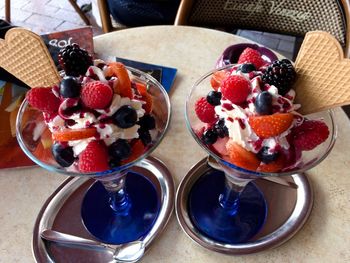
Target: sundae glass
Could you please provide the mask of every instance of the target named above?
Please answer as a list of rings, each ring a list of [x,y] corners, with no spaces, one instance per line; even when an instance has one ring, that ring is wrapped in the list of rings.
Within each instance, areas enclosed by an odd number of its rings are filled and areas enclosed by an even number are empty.
[[[193,224],[203,235],[217,242],[222,242],[226,244],[241,244],[250,240],[257,234],[264,224],[267,213],[276,213],[276,211],[267,211],[267,205],[263,194],[255,184],[253,180],[264,177],[286,176],[305,172],[320,163],[330,152],[335,142],[336,132],[333,115],[331,110],[304,116],[296,112],[300,105],[292,103],[296,94],[292,88],[277,89],[277,83],[270,84],[265,74],[277,71],[266,68],[262,71],[256,70],[255,64],[247,63],[230,65],[209,72],[200,78],[192,88],[186,102],[186,122],[189,130],[196,141],[211,157],[215,159],[221,171],[213,169],[200,177],[193,185],[188,198],[188,213]],[[291,68],[291,63],[285,59],[269,66]],[[285,125],[285,118],[290,120]],[[277,129],[283,129],[277,132],[273,132]]]
[[[81,211],[82,220],[87,230],[98,239],[104,242],[114,244],[120,244],[140,239],[150,231],[157,218],[161,205],[156,189],[152,182],[141,174],[130,171],[130,168],[148,156],[160,143],[167,129],[170,117],[170,100],[162,85],[149,75],[133,68],[123,67],[128,75],[109,74],[107,70],[119,65],[114,62],[109,64],[101,62],[89,67],[85,76],[63,78],[59,87],[52,87],[52,93],[45,98],[47,104],[56,96],[59,100],[59,108],[58,113],[43,112],[32,105],[37,100],[27,95],[20,108],[17,119],[17,138],[22,149],[30,159],[45,169],[71,176],[89,177],[97,180],[87,191],[83,200]],[[94,86],[97,81],[99,86],[112,88],[113,99],[99,110],[92,110],[92,106],[86,106],[102,101],[90,96],[90,103],[83,95],[85,86]],[[82,84],[80,97],[64,96],[69,91],[62,91],[62,86],[76,84],[77,78]],[[129,95],[119,89],[120,85],[125,85],[125,81],[130,86]],[[35,88],[30,91],[38,91],[46,88]],[[111,91],[106,88],[109,95]]]

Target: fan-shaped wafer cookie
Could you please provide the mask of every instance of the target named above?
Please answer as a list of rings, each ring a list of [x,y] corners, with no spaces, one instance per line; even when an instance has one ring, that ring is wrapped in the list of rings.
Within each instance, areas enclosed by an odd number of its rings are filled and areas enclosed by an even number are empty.
[[[321,31],[314,31],[306,34],[295,63],[295,67],[297,72],[297,80],[295,84],[296,94],[296,102],[301,104],[300,112],[306,114],[324,110],[338,106],[350,104],[350,59],[344,58],[344,53],[338,41],[329,33]]]
[[[6,34],[4,40],[0,38],[0,66],[19,79],[31,87],[46,86],[52,86],[58,83],[60,79],[59,74],[49,52],[41,37],[30,31],[22,28],[11,28]]]

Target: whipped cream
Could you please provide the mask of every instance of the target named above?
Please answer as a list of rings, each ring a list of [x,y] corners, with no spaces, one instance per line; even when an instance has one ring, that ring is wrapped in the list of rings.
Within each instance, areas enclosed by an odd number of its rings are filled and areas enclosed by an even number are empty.
[[[238,144],[250,151],[256,153],[263,147],[267,146],[271,149],[275,149],[278,145],[285,149],[289,149],[290,145],[285,137],[290,133],[290,129],[275,137],[264,139],[259,138],[251,128],[248,121],[249,116],[257,115],[256,108],[254,103],[258,94],[262,92],[260,72],[255,72],[255,74],[243,73],[240,71],[232,70],[231,75],[239,75],[244,77],[251,82],[251,93],[247,96],[248,105],[243,108],[222,97],[219,105],[215,107],[215,113],[218,115],[219,119],[224,119],[229,134],[229,138]],[[283,113],[292,112],[298,115],[295,111],[301,106],[297,104],[292,104],[295,97],[295,92],[292,88],[284,97],[278,94],[278,90],[275,86],[271,85],[266,90],[266,85],[264,90],[268,91],[272,96],[272,102],[274,113],[278,112]],[[294,120],[290,128],[293,127],[295,122],[301,120]]]

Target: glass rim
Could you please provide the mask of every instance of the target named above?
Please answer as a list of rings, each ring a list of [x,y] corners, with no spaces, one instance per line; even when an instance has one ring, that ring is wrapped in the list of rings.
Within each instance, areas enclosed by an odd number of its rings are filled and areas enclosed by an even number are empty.
[[[16,120],[16,134],[17,140],[21,148],[24,152],[33,162],[37,164],[41,167],[52,172],[56,172],[70,176],[82,176],[98,178],[107,176],[117,174],[133,166],[138,162],[145,158],[152,152],[156,149],[163,139],[168,130],[171,117],[171,105],[169,95],[162,85],[154,78],[150,75],[144,72],[131,67],[125,66],[137,79],[140,76],[145,76],[147,81],[148,80],[152,81],[155,86],[161,91],[164,96],[165,101],[167,109],[168,109],[166,122],[163,130],[159,136],[154,144],[145,152],[136,159],[131,162],[125,164],[102,172],[97,172],[85,173],[70,171],[65,170],[63,167],[56,167],[43,162],[34,156],[30,150],[27,147],[25,143],[21,132],[19,128],[21,126],[23,113],[24,113],[29,104],[26,98],[22,102],[17,115]]]
[[[321,112],[328,113],[331,121],[332,131],[329,135],[331,140],[328,145],[327,149],[319,159],[298,169],[288,171],[276,172],[264,172],[248,170],[244,168],[235,165],[225,160],[214,152],[209,149],[200,139],[192,128],[189,118],[188,113],[189,111],[190,99],[195,89],[202,81],[216,72],[234,67],[234,66],[238,64],[229,64],[209,71],[200,77],[192,86],[189,93],[186,98],[185,109],[185,119],[187,128],[190,132],[192,136],[195,140],[207,153],[213,157],[218,161],[229,167],[234,169],[239,173],[244,173],[256,178],[260,177],[277,176],[289,176],[298,173],[302,173],[314,167],[324,160],[328,156],[332,149],[335,143],[337,136],[337,126],[334,120],[334,110],[330,109]]]

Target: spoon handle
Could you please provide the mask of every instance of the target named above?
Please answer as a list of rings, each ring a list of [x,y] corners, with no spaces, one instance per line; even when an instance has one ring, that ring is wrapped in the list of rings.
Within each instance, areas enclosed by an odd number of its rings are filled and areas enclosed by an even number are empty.
[[[110,250],[112,249],[108,246],[102,243],[96,241],[83,238],[67,234],[52,230],[48,229],[41,232],[41,237],[46,240],[73,247],[96,250],[106,250],[106,249]]]

